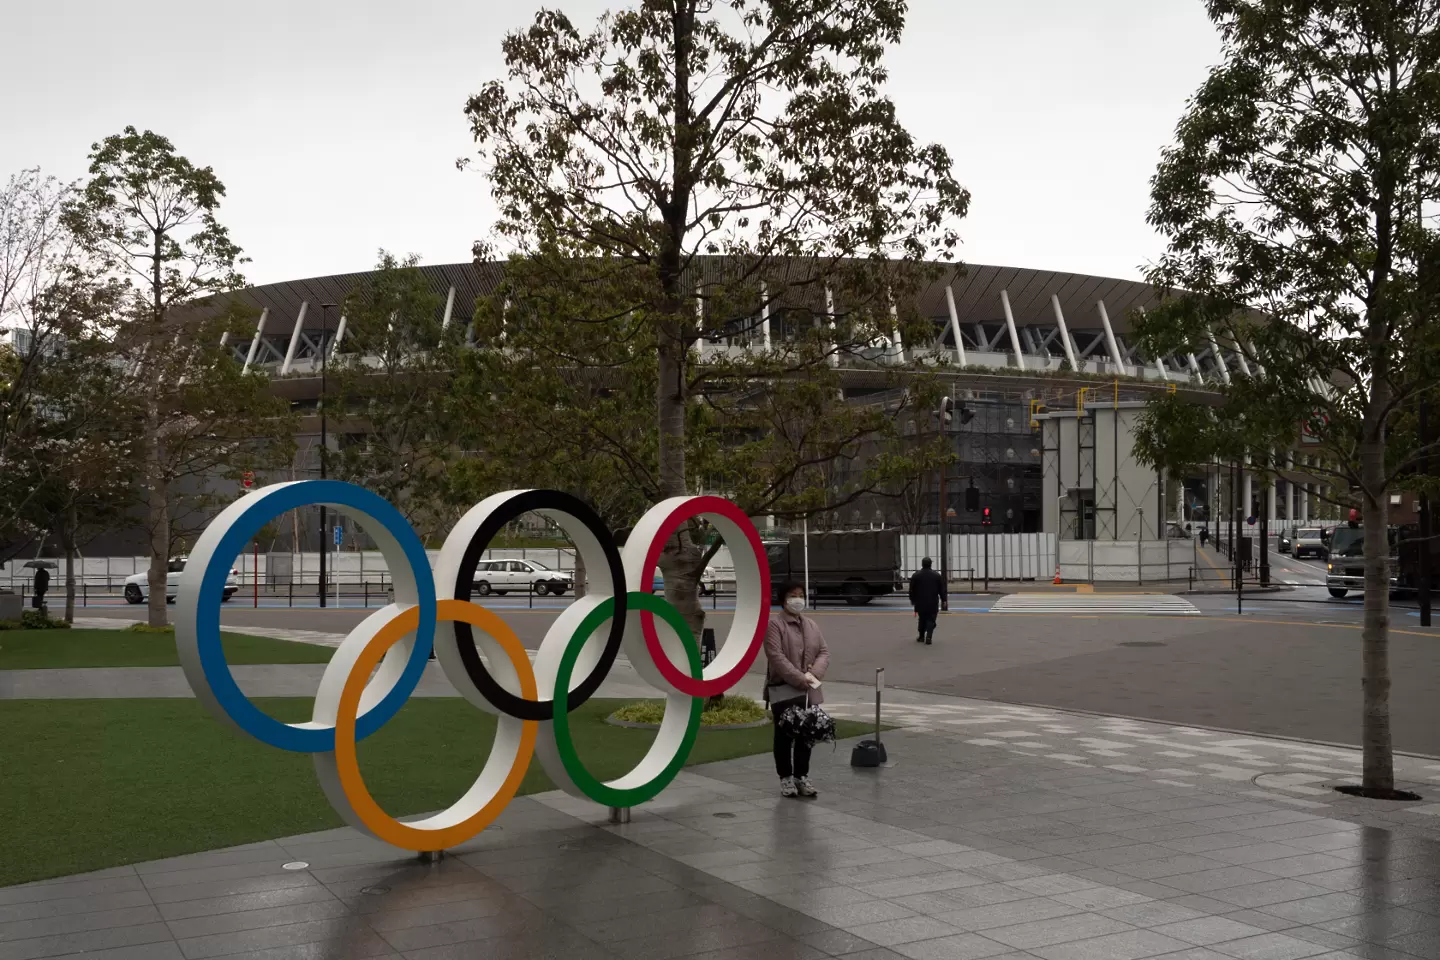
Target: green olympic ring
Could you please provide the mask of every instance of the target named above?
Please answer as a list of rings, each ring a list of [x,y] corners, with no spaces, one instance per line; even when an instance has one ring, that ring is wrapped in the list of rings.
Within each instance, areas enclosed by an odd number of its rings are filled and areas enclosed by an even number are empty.
[[[540,738],[544,746],[553,743],[555,754],[575,786],[589,798],[608,807],[633,807],[653,798],[672,782],[686,762],[699,732],[704,701],[675,691],[667,695],[667,703],[660,729],[646,756],[628,773],[606,783],[589,772],[578,754],[571,732],[567,704],[564,696],[555,696],[550,736]],[[685,652],[691,676],[700,681],[704,674],[699,648],[687,623],[670,603],[648,592],[628,592],[625,600],[630,612],[648,611],[666,622],[678,638]],[[614,600],[608,597],[581,622],[562,654],[555,672],[554,690],[569,690],[572,671],[588,639],[613,614]],[[681,701],[690,700],[687,713]]]

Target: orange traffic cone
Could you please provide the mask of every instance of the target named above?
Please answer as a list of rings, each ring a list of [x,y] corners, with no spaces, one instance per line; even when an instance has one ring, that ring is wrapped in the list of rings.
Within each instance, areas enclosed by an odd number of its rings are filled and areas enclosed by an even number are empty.
[[[1064,584],[1061,575],[1060,566],[1057,562],[1053,582],[1053,584],[1058,585]]]

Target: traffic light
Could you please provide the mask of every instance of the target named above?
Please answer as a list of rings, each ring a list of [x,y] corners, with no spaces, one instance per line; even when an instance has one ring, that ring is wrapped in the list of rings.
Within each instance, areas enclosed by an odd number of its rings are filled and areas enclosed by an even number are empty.
[[[982,522],[982,526],[990,526],[992,522],[991,515],[991,508],[987,507],[983,509]]]
[[[979,490],[972,484],[965,490],[965,509],[969,512],[976,512],[979,508]]]

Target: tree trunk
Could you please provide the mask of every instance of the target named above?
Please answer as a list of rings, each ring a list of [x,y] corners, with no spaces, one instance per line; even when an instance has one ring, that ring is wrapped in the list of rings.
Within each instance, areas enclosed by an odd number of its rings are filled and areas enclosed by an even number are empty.
[[[148,624],[153,627],[164,627],[167,623],[167,602],[170,525],[168,510],[168,490],[162,473],[159,428],[153,414],[147,426],[150,432],[147,442],[148,525],[150,562],[147,579],[148,589]]]
[[[62,544],[65,554],[65,566],[66,588],[64,621],[73,624],[75,613],[75,574],[74,570],[75,548],[75,533],[77,529],[77,513],[73,504],[67,512],[62,537]]]
[[[659,466],[662,496],[667,498],[687,495],[685,443],[685,398],[682,357],[683,345],[677,322],[661,324],[657,346],[659,351],[659,375],[657,391],[657,409],[659,432]],[[659,565],[664,576],[665,596],[687,622],[698,643],[705,625],[705,612],[699,600],[699,581],[702,555],[687,524],[668,543],[660,556]]]
[[[1372,425],[1367,415],[1365,427],[1366,440],[1361,444],[1361,472],[1363,503],[1365,588],[1362,644],[1363,746],[1363,786],[1368,791],[1389,791],[1394,789],[1393,752],[1389,702],[1391,683],[1388,650],[1389,555],[1387,502],[1383,492],[1385,484],[1385,444],[1383,423]],[[1372,396],[1371,411],[1383,409],[1383,402]]]
[[[573,583],[572,596],[578,598],[586,592],[587,573],[583,555],[577,546],[575,550],[575,555],[573,573]],[[616,589],[621,589],[624,585],[616,585]]]

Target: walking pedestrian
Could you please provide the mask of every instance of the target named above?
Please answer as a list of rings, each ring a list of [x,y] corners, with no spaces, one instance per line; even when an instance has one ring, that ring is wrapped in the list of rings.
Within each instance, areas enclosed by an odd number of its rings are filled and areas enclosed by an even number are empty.
[[[928,645],[932,643],[940,606],[947,591],[947,586],[942,575],[933,569],[931,557],[924,557],[920,568],[911,576],[909,584],[909,598],[917,618],[917,641]]]
[[[818,792],[809,779],[811,744],[793,738],[781,728],[780,717],[788,708],[820,704],[824,700],[821,684],[829,664],[828,648],[818,624],[804,614],[806,606],[804,585],[790,582],[781,587],[783,609],[771,615],[764,645],[767,667],[764,697],[771,711],[774,731],[774,758],[783,797],[816,797]]]
[[[1206,545],[1209,537],[1208,527],[1202,527],[1199,532],[1199,536],[1200,544],[1203,549]]]
[[[44,596],[47,591],[50,580],[49,570],[42,566],[36,569],[33,585],[32,607],[37,610],[44,610]]]

